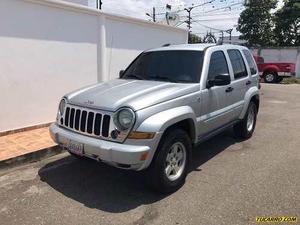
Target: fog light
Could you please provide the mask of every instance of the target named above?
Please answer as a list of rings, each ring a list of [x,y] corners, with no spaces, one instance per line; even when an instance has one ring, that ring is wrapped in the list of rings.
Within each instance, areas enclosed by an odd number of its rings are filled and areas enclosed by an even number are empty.
[[[111,133],[111,138],[113,139],[117,139],[118,136],[120,132],[117,130],[113,130]]]

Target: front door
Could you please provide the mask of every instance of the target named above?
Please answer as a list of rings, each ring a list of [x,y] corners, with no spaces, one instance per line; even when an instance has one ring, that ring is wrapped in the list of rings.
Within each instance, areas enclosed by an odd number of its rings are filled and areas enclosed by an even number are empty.
[[[231,99],[233,88],[232,90],[231,84],[223,86],[214,86],[210,88],[207,88],[201,91],[201,116],[199,119],[199,138],[200,138],[222,126],[223,126],[230,122],[231,118],[230,113],[231,109],[230,107],[232,103]],[[210,58],[210,62],[208,70],[206,82],[209,80],[214,80],[215,76],[220,75],[225,75],[230,76],[228,65],[224,52],[221,50],[212,53]]]

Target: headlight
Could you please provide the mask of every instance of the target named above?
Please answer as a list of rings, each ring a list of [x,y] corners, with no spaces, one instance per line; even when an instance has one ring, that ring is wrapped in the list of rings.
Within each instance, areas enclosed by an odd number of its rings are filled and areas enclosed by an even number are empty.
[[[60,101],[59,108],[59,112],[61,116],[64,114],[66,102],[65,99],[63,99]]]
[[[134,122],[135,116],[134,112],[130,109],[129,108],[125,108],[120,110],[114,115],[114,122],[118,130],[122,131],[127,130],[132,126]]]

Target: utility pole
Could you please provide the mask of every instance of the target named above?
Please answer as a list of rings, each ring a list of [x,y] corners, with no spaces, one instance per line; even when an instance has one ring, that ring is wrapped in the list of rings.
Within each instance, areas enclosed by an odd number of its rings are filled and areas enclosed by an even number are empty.
[[[153,7],[153,11],[151,16],[149,13],[146,13],[146,15],[152,18],[153,22],[156,22],[156,9],[157,8]]]
[[[224,31],[222,29],[221,33],[222,37],[221,35],[221,42],[223,45],[224,37]]]
[[[224,31],[230,35],[229,39],[230,45],[231,43],[232,37],[232,33],[233,29],[229,29],[229,30]]]
[[[156,22],[156,9],[157,8],[153,7],[153,22]]]
[[[191,24],[191,12],[194,8],[195,7],[191,7],[183,9],[188,12],[188,20],[186,21],[187,25],[187,26],[190,32],[191,27],[192,29]]]
[[[189,30],[189,41],[190,43],[191,35],[191,31],[192,25],[191,27],[192,21],[191,23],[192,18],[191,17],[191,13],[194,8],[203,6],[207,4],[210,4],[216,0],[211,0],[208,2],[206,2],[202,4],[196,5],[194,6],[193,4],[191,7],[185,8],[183,9],[188,12],[188,20],[184,22],[187,23],[187,26]]]
[[[96,8],[101,10],[102,8],[102,3],[103,5],[102,0],[96,0]]]
[[[195,7],[191,7],[183,9],[188,12],[188,18],[187,16],[188,20],[184,22],[188,23],[187,24],[188,30],[189,30],[188,37],[188,41],[190,44],[191,40],[191,27],[192,29],[191,25],[192,21],[191,23],[191,12],[194,8]]]

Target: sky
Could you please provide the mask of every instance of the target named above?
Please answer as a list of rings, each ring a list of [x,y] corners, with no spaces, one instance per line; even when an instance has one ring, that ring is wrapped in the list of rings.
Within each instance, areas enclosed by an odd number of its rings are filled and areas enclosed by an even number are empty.
[[[236,29],[238,18],[243,9],[243,4],[244,0],[121,0],[102,0],[103,3],[102,8],[104,12],[124,15],[148,20],[152,19],[145,14],[147,13],[152,14],[152,8],[155,6],[157,15],[157,20],[163,22],[165,17],[166,8],[166,4],[172,5],[172,11],[174,14],[178,14],[179,19],[178,26],[186,29],[187,24],[182,22],[187,19],[187,12],[183,10],[185,7],[196,6],[192,11],[192,33],[196,34],[203,37],[208,32],[212,32],[217,38],[221,35],[219,30],[224,30],[233,29],[233,35],[237,35],[239,34]],[[95,8],[96,0],[89,0],[89,5]],[[280,0],[280,5],[282,5],[282,0]],[[212,4],[208,2],[213,1]]]

